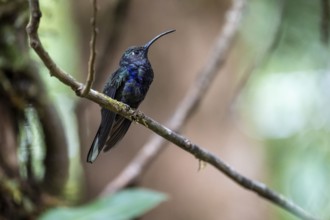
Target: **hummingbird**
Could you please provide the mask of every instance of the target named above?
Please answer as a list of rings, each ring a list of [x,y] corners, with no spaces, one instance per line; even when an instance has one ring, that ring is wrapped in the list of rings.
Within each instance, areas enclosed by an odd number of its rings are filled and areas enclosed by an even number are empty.
[[[152,67],[148,58],[148,50],[153,43],[163,36],[176,31],[174,30],[169,30],[158,35],[144,45],[142,46],[134,46],[127,49],[122,56],[119,63],[119,67],[109,78],[104,86],[103,93],[111,98],[115,99],[128,105],[132,108],[137,108],[144,99],[153,80],[154,75]],[[105,152],[114,147],[124,136],[128,130],[131,124],[131,121],[107,109],[103,108],[101,110],[101,122],[95,137],[88,153],[87,162],[92,163],[95,161],[100,152],[104,149]]]

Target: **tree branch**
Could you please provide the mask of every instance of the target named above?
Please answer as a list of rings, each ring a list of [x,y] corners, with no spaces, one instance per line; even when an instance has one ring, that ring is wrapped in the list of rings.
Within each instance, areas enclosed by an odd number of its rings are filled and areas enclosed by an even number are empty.
[[[93,14],[91,19],[92,33],[91,39],[90,42],[90,54],[88,66],[88,74],[87,78],[86,83],[82,91],[82,96],[86,96],[86,95],[91,88],[94,80],[95,72],[95,67],[96,49],[95,50],[96,43],[96,39],[98,31],[96,26],[97,12],[97,0],[93,0]]]
[[[110,98],[94,90],[90,90],[86,95],[86,98],[94,102],[99,104],[103,107],[115,112],[131,120],[133,120],[148,128],[186,151],[191,153],[197,158],[210,164],[229,177],[234,181],[245,188],[255,192],[259,195],[282,208],[303,219],[316,219],[309,214],[304,210],[281,195],[272,190],[262,183],[250,179],[240,174],[215,155],[193,143],[189,140],[181,135],[171,130],[149,117],[145,115],[139,110],[134,110],[127,105],[124,104]],[[72,76],[65,72],[57,66],[43,47],[41,43],[37,32],[41,16],[41,13],[38,0],[29,0],[30,10],[30,23],[26,26],[30,44],[40,58],[48,69],[51,75],[56,77],[62,82],[73,89],[79,95],[78,91],[82,84],[76,81]],[[245,1],[243,0],[235,0],[238,1]]]

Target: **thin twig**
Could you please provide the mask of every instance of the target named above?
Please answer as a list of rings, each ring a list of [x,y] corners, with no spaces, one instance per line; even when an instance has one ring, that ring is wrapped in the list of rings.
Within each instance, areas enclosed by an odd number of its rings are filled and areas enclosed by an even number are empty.
[[[276,48],[277,47],[281,37],[283,31],[281,27],[283,21],[283,17],[284,9],[286,2],[285,0],[280,0],[279,2],[278,0],[279,13],[277,22],[273,25],[274,27],[274,34],[273,32],[269,42],[265,47],[258,57],[254,59],[244,71],[243,74],[234,90],[230,103],[235,103],[241,92],[245,87],[254,71],[264,63],[266,63],[271,57],[272,53]]]
[[[86,96],[88,92],[91,88],[94,80],[95,72],[95,67],[96,51],[95,46],[96,48],[96,39],[98,31],[96,26],[97,12],[98,11],[97,0],[93,0],[92,2],[93,6],[93,14],[91,19],[92,33],[91,39],[90,42],[90,55],[88,65],[88,74],[86,82],[84,87],[82,91],[82,96]]]
[[[177,132],[181,130],[188,120],[198,108],[202,99],[205,95],[211,84],[220,71],[219,70],[224,64],[228,56],[229,50],[233,43],[240,23],[243,11],[245,7],[245,1],[239,0],[233,2],[232,6],[228,11],[226,18],[226,21],[218,35],[211,54],[210,55],[207,62],[199,73],[197,79],[178,106],[176,111],[166,124],[168,127]],[[133,182],[146,171],[146,167],[149,166],[164,148],[164,145],[168,143],[158,135],[154,134],[130,163],[128,165],[117,177],[106,186],[101,195],[112,193],[121,189]]]
[[[304,210],[281,195],[272,190],[262,183],[250,179],[240,174],[215,155],[196,145],[186,138],[171,130],[149,117],[143,114],[141,111],[132,109],[129,106],[112,99],[92,89],[87,93],[86,98],[94,102],[99,104],[103,107],[115,112],[131,120],[133,120],[148,128],[188,152],[189,152],[199,159],[213,165],[217,169],[222,172],[234,181],[245,188],[255,192],[259,195],[302,219],[316,219],[309,214]],[[70,75],[65,72],[57,66],[43,47],[41,43],[37,32],[41,16],[41,13],[38,0],[29,0],[30,10],[30,21],[27,27],[27,31],[29,38],[31,47],[32,47],[48,69],[52,75],[77,92],[82,84],[78,82]]]
[[[114,53],[118,47],[124,27],[125,27],[125,22],[128,16],[127,15],[129,11],[131,0],[116,0],[107,8],[105,9],[107,16],[103,16],[102,20],[99,22],[102,22],[102,27],[107,26],[106,33],[102,35],[105,36],[105,42],[101,45],[104,45],[100,49],[100,54],[98,57],[98,61],[96,67],[96,72],[103,75],[107,67],[111,65],[113,61]],[[94,85],[97,86],[104,83],[104,77],[99,77],[94,80]]]

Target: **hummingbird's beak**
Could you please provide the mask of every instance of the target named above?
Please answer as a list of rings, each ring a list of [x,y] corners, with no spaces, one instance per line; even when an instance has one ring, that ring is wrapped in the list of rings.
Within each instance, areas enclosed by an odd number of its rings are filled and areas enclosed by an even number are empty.
[[[174,30],[170,30],[162,33],[158,35],[144,45],[144,47],[146,50],[147,52],[149,48],[156,40],[157,40],[163,36],[173,32],[176,30],[172,29]]]

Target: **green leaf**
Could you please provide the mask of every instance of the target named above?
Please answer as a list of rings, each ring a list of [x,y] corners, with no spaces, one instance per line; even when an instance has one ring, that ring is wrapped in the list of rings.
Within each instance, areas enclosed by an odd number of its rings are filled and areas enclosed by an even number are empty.
[[[39,219],[42,220],[73,220],[77,219],[82,220],[97,220],[101,219],[122,220],[131,219],[140,216],[150,210],[156,206],[160,203],[167,199],[166,195],[162,193],[145,189],[138,188],[140,189],[130,189],[122,191],[110,196],[100,198],[86,205],[78,207],[73,207],[71,208],[67,207],[55,208],[44,213]]]

